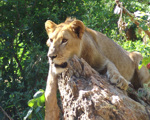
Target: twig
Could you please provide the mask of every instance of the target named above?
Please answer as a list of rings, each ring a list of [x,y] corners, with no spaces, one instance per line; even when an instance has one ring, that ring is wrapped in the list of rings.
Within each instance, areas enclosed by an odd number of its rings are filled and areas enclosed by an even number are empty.
[[[18,64],[18,66],[21,72],[22,72],[22,67],[20,62],[22,61],[19,61],[18,56],[17,58],[17,54],[14,54],[14,57],[15,59]]]
[[[3,113],[9,120],[13,120],[5,111],[0,105],[0,109]]]
[[[131,21],[132,21],[138,26],[141,24],[136,20],[134,19],[135,17],[133,14],[129,12],[126,8],[122,6],[123,12],[123,13],[128,15],[130,17]],[[144,30],[140,27],[145,33],[146,34],[147,34],[150,39],[150,32],[148,30]],[[116,3],[120,8],[121,4],[118,0],[116,0]]]

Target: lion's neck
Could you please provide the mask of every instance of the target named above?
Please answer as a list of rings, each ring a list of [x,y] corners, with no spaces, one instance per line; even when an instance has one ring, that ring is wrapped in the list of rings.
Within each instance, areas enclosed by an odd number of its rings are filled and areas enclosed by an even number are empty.
[[[89,64],[94,68],[97,70],[100,68],[102,68],[101,64],[102,66],[102,63],[100,63],[105,61],[101,61],[98,60],[103,60],[101,54],[98,53],[100,52],[96,42],[97,40],[98,39],[91,37],[95,35],[92,34],[97,34],[93,32],[91,35],[91,32],[85,31],[85,34],[83,36],[82,41],[83,39],[81,53],[80,57],[86,60],[87,63],[88,61],[88,65]],[[99,61],[98,63],[96,62]]]

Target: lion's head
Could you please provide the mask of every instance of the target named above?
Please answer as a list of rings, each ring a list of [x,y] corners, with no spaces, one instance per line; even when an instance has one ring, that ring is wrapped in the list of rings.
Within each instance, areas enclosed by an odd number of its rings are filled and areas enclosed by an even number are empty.
[[[81,51],[80,49],[82,42],[82,38],[85,28],[84,24],[80,21],[75,19],[70,19],[69,17],[64,23],[58,24],[58,25],[53,22],[49,20],[47,20],[45,24],[45,28],[47,32],[49,38],[47,41],[47,45],[49,48],[48,54],[47,55],[52,63],[54,67],[56,73],[59,73],[63,71],[67,66],[67,61],[74,55],[75,55],[79,56]]]

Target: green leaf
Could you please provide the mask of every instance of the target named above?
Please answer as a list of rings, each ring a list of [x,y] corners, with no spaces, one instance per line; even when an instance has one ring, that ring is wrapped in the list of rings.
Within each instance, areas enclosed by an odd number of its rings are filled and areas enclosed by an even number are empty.
[[[149,62],[150,64],[150,57],[147,57],[143,58],[141,66],[140,64],[138,68],[139,68],[140,70],[143,65],[146,66]]]
[[[43,107],[40,106],[36,108],[35,112],[38,113],[41,109]]]
[[[45,95],[44,94],[38,98],[36,98],[37,102],[37,106],[43,106],[45,102]]]
[[[150,57],[145,57],[144,59],[143,57],[142,64],[142,65],[146,65],[145,66],[149,63],[150,63]]]
[[[144,23],[140,23],[139,27],[141,27],[144,31],[148,30],[147,24],[146,26]]]
[[[41,89],[35,93],[33,97],[33,98],[37,98],[42,96],[44,94],[44,90]]]
[[[147,20],[148,20],[148,15],[146,15],[142,17],[142,19]]]
[[[28,105],[29,107],[33,107],[35,104],[35,99],[32,99],[28,101]]]
[[[33,108],[30,108],[28,111],[27,115],[25,116],[23,120],[26,120],[27,118],[31,119],[32,117]]]
[[[28,101],[28,105],[29,107],[33,107],[36,108],[38,106],[43,106],[45,102],[45,99],[44,90],[40,89],[39,91],[34,94],[33,99],[32,99]]]

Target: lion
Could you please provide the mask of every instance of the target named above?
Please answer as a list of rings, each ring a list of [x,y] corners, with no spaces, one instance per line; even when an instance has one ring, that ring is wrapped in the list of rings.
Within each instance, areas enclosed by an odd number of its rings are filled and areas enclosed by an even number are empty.
[[[123,90],[127,90],[128,87],[131,82],[136,89],[143,86],[141,85],[143,84],[139,78],[141,78],[140,73],[138,69],[138,65],[139,63],[142,59],[142,55],[138,52],[132,52],[130,53],[126,51],[120,46],[112,40],[108,38],[108,37],[101,33],[86,27],[83,22],[74,18],[67,18],[65,22],[63,23],[58,24],[58,25],[48,19],[45,23],[45,27],[48,36],[47,45],[49,48],[47,56],[51,62],[53,72],[56,74],[62,73],[65,69],[67,69],[68,64],[68,60],[74,56],[75,55],[80,58],[82,58],[93,68],[100,73],[101,73],[105,70],[107,72],[105,72],[111,83],[116,85],[119,88]]]

